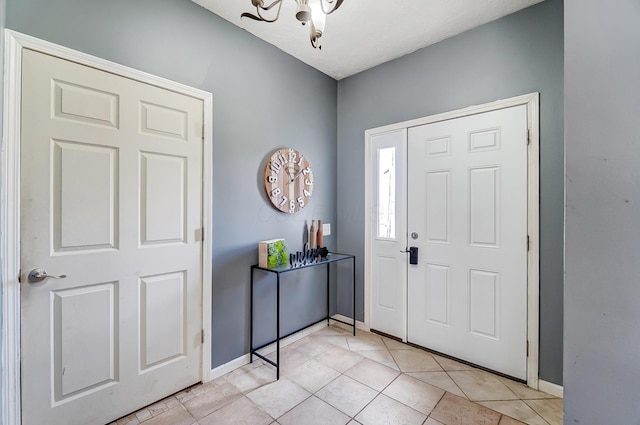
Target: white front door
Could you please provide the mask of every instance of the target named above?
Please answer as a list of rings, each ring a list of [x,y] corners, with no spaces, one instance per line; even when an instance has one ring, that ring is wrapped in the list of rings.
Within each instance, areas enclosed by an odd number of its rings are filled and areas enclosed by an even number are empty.
[[[203,107],[201,100],[29,50],[24,50],[22,79],[21,168],[21,340],[22,424],[78,425],[103,424],[201,380],[202,279],[201,266],[202,129]],[[28,276],[36,267],[65,278],[30,282]]]
[[[408,265],[408,341],[520,379],[527,379],[527,107],[523,105],[410,128],[408,138],[408,244],[418,248],[418,265]]]
[[[371,171],[368,177],[374,183],[373,204],[370,229],[371,255],[368,264],[371,281],[371,329],[403,339],[405,334],[406,314],[406,256],[403,252],[406,245],[406,224],[404,203],[405,197],[405,182],[406,168],[405,163],[406,129],[372,135],[369,140],[369,146]]]

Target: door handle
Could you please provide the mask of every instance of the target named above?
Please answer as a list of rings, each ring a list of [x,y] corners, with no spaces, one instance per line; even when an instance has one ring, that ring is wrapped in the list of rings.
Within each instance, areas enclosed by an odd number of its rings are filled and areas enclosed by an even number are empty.
[[[29,273],[28,278],[29,283],[35,283],[40,282],[48,278],[57,279],[62,279],[68,276],[64,274],[60,275],[52,275],[47,273],[45,269],[39,268],[35,268]]]
[[[408,250],[400,251],[402,253],[408,253],[410,254],[409,263],[412,265],[417,265],[418,263],[418,247],[409,247],[409,249]]]

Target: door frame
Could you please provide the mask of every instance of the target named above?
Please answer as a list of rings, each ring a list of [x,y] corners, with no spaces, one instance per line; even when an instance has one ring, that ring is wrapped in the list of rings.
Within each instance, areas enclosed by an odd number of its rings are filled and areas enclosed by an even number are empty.
[[[528,346],[527,369],[527,386],[539,389],[539,217],[539,93],[535,92],[524,95],[438,114],[366,130],[364,139],[365,145],[365,246],[364,269],[364,312],[365,328],[370,329],[370,319],[372,298],[371,293],[372,239],[371,234],[375,208],[375,200],[373,183],[369,177],[375,165],[370,162],[370,140],[372,135],[419,126],[522,105],[527,105],[528,146],[527,153],[527,200],[528,208],[527,227],[529,238],[529,250],[527,256],[527,340]],[[405,342],[407,337],[407,318],[405,317],[405,333],[402,338]],[[404,145],[404,155],[407,151],[407,140],[405,136]],[[406,205],[407,199],[399,200]],[[405,316],[407,303],[405,299]]]
[[[0,275],[2,290],[2,345],[1,350],[2,374],[1,383],[2,423],[19,425],[21,421],[21,385],[20,374],[21,308],[19,275],[20,270],[20,171],[22,50],[27,49],[36,51],[192,97],[203,101],[203,128],[202,237],[202,320],[203,338],[201,358],[201,378],[203,382],[211,381],[211,361],[212,257],[212,197],[213,175],[212,165],[213,131],[213,94],[159,77],[5,28],[5,59],[3,121],[0,185]]]

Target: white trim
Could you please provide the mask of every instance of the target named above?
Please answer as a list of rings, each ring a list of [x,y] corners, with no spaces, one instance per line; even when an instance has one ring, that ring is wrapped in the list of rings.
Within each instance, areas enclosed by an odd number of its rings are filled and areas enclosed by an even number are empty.
[[[563,398],[563,386],[545,381],[540,379],[539,381],[539,386],[538,390],[554,396],[559,398]]]
[[[424,117],[374,128],[365,130],[365,143],[367,143],[366,135],[376,134],[433,123],[492,111],[522,105],[527,105],[531,102],[539,98],[539,93],[532,93],[510,98],[479,105],[474,105],[460,109]]]
[[[539,93],[532,93],[524,95],[480,105],[476,105],[461,109],[375,128],[366,130],[364,139],[365,145],[365,249],[364,267],[365,303],[364,310],[365,326],[370,327],[371,298],[370,293],[370,275],[369,268],[371,252],[371,238],[370,240],[372,210],[371,206],[372,184],[368,178],[371,167],[370,160],[370,139],[372,135],[458,118],[521,105],[527,105],[528,123],[530,141],[528,152],[528,231],[530,238],[530,249],[528,255],[527,337],[529,342],[529,355],[527,359],[527,384],[533,388],[538,388],[539,382],[538,374],[539,370]],[[406,199],[401,201],[406,203]]]
[[[211,370],[209,376],[210,374],[211,379],[216,379],[226,374],[246,365],[250,363],[250,355],[248,353],[237,358],[219,366]]]
[[[18,281],[20,262],[19,256],[20,226],[20,148],[16,140],[20,140],[21,80],[21,47],[5,29],[5,62],[3,112],[2,164],[0,225],[0,260],[2,264],[1,276],[2,288],[2,423],[19,425],[21,421],[20,384],[20,285]]]
[[[248,353],[219,366],[211,370],[210,374],[211,379],[215,379],[250,363],[250,354]],[[295,333],[280,341],[280,347],[282,348],[310,335],[327,327],[326,323],[322,321],[310,327]],[[265,355],[275,352],[276,344],[274,343],[259,350],[260,354]],[[345,316],[336,315],[331,317],[345,318]],[[254,358],[254,362],[260,359]]]
[[[346,322],[353,321],[353,318],[339,314],[335,314],[331,316],[331,319],[335,319],[340,320]],[[356,321],[356,329],[368,332],[370,331],[370,328],[364,323],[366,322]],[[331,324],[346,330],[352,331],[353,327],[344,323],[339,322],[335,322]]]
[[[248,353],[219,366],[211,370],[209,375],[211,379],[215,379],[250,363],[250,354]],[[300,331],[281,340],[280,345],[281,348],[291,344],[316,332],[327,327],[326,323],[323,321],[303,330]],[[275,342],[259,350],[260,354],[265,355],[275,352],[276,346]],[[259,360],[257,357],[253,360]]]
[[[371,283],[370,260],[372,253],[372,240],[371,217],[373,213],[373,196],[374,184],[372,181],[371,175],[373,164],[371,164],[371,149],[370,136],[374,134],[373,130],[365,130],[365,144],[364,149],[365,161],[364,170],[365,192],[364,197],[365,209],[364,258],[364,323],[366,328],[370,330],[371,320],[371,310],[370,306],[371,302]]]
[[[202,378],[203,384],[213,379],[211,375],[212,341],[211,334],[212,312],[212,284],[213,280],[212,273],[213,249],[213,125],[213,94],[202,91],[203,109],[203,163],[202,224],[203,228],[202,235],[203,239],[202,252],[202,320],[204,337],[202,347]]]
[[[289,345],[318,331],[327,327],[327,324],[323,321],[314,325],[290,335],[287,337],[280,340],[280,346],[281,348]],[[273,343],[258,350],[261,355],[267,355],[276,351],[276,345],[277,344]]]
[[[212,219],[213,155],[213,97],[210,93],[64,47],[10,30],[5,29],[5,69],[3,115],[3,127],[0,193],[0,250],[2,293],[2,423],[16,425],[21,424],[20,403],[20,285],[18,281],[20,270],[19,246],[20,236],[20,131],[22,50],[26,48],[105,71],[131,79],[190,96],[203,101],[203,211],[204,233],[202,268],[203,287],[202,324],[205,338],[202,346],[201,379],[205,382],[211,379],[211,345]]]
[[[529,353],[527,360],[527,385],[533,388],[537,388],[539,384],[539,262],[539,206],[540,202],[539,183],[539,93],[530,94],[527,103],[527,122],[530,141],[528,147],[528,226],[529,244],[527,277],[528,281],[527,310],[527,337]]]

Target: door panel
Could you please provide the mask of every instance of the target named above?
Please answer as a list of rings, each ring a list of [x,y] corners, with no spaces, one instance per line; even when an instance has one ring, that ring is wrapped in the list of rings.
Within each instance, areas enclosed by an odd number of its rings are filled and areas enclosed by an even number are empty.
[[[427,197],[426,212],[427,221],[426,232],[426,237],[429,242],[436,243],[450,243],[450,172],[447,171],[427,172],[426,194],[423,195]],[[414,196],[420,196],[424,194],[414,194]]]
[[[483,167],[469,169],[469,190],[470,194],[469,205],[469,241],[472,246],[479,246],[499,248],[499,233],[500,225],[499,206],[500,202],[499,197],[499,189],[498,185],[500,180],[499,171],[499,167]]]
[[[408,341],[522,379],[526,379],[527,285],[527,123],[526,105],[509,108],[410,128],[408,138],[408,232],[419,236],[409,244],[419,248],[420,260],[419,265],[408,265]]]
[[[141,245],[185,242],[187,193],[187,162],[187,158],[144,152],[140,152],[140,165],[141,175],[140,179],[141,201]]]
[[[470,333],[483,337],[492,338],[499,341],[498,329],[500,321],[499,304],[500,297],[499,290],[499,273],[473,269],[469,271],[469,329]]]
[[[95,125],[118,128],[119,106],[119,96],[115,93],[107,92],[91,87],[78,85],[68,82],[55,79],[52,79],[53,89],[53,94],[52,98],[54,114],[56,118],[79,122],[90,123]]]
[[[449,267],[435,264],[426,264],[426,279],[424,283],[426,286],[427,305],[425,310],[426,316],[424,320],[426,320],[432,323],[446,326],[450,326],[450,290]]]
[[[119,370],[117,366],[116,337],[118,333],[117,314],[117,285],[111,282],[52,292],[52,313],[53,335],[52,355],[54,366],[54,376],[61,378],[54,380],[54,401],[63,402],[72,397],[110,385],[118,378]],[[77,347],[85,347],[79,351]]]
[[[54,252],[58,253],[111,248],[116,248],[118,221],[116,202],[118,198],[117,148],[54,140],[52,160],[53,177],[52,181],[54,217],[59,218],[53,222],[54,242]],[[92,176],[89,181],[85,176]]]
[[[202,242],[196,238],[202,226],[202,132],[203,106],[200,100],[26,49],[23,54],[21,147],[21,236],[22,412],[24,424],[79,425],[107,423],[201,380],[202,277]],[[53,274],[66,274],[66,278],[29,283],[26,274],[38,266]]]
[[[373,165],[372,175],[369,176],[375,184],[374,191],[374,208],[371,225],[372,255],[369,267],[372,285],[371,318],[371,329],[404,339],[406,322],[406,254],[402,253],[406,247],[406,222],[403,204],[405,190],[404,186],[406,130],[401,130],[387,133],[372,135],[369,141],[371,157],[369,162]]]
[[[140,332],[141,340],[140,369],[144,371],[187,354],[187,343],[186,339],[188,318],[186,314],[186,271],[139,278],[140,292]]]

